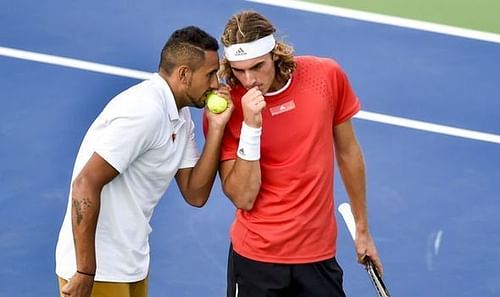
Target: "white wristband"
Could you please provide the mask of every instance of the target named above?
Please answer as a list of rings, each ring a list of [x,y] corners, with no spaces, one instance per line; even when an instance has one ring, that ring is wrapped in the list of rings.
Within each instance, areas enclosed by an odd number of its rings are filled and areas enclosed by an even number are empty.
[[[237,151],[237,156],[242,159],[249,161],[255,161],[260,159],[260,143],[261,139],[260,138],[262,131],[262,127],[256,128],[250,127],[243,122],[241,130],[240,135],[239,145]]]

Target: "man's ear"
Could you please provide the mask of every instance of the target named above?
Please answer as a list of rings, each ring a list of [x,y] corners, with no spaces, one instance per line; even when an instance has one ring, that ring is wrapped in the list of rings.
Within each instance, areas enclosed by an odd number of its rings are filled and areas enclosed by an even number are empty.
[[[178,79],[181,83],[186,84],[188,84],[189,83],[191,79],[192,71],[187,65],[180,65],[177,69],[177,73]]]
[[[274,52],[271,53],[272,57],[274,63],[275,62],[278,60],[279,60],[279,56],[275,54],[274,53]]]

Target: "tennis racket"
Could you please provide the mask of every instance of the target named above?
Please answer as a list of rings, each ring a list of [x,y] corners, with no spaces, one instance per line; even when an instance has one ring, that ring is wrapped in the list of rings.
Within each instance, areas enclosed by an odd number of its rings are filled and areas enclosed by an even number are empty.
[[[382,278],[377,270],[377,269],[372,260],[367,256],[365,259],[365,266],[368,273],[371,281],[377,293],[378,297],[391,297],[384,283]],[[350,205],[347,203],[343,203],[339,205],[338,209],[342,216],[352,237],[354,241],[356,237],[355,228],[355,222],[352,214]]]

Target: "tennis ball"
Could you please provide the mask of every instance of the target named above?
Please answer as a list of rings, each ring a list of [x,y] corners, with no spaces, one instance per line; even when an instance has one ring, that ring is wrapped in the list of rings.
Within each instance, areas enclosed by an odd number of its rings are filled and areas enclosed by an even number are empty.
[[[228,104],[227,100],[220,96],[212,92],[207,95],[207,97],[206,104],[209,110],[213,113],[220,113],[226,110],[228,106]]]

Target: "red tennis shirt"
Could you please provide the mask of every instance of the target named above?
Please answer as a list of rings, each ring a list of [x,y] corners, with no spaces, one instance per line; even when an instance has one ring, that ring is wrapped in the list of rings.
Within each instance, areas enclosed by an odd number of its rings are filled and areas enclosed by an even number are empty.
[[[309,263],[323,260],[333,257],[336,252],[337,227],[334,215],[333,185],[334,171],[334,148],[333,127],[349,119],[360,110],[360,104],[344,72],[334,60],[309,56],[296,57],[297,67],[293,74],[290,85],[284,91],[272,96],[265,96],[267,106],[263,112],[260,162],[262,178],[261,187],[252,210],[248,211],[238,210],[231,228],[231,238],[234,250],[240,255],[257,261],[279,263]],[[236,154],[242,121],[241,97],[247,92],[242,86],[235,86],[231,92],[235,108],[231,119],[226,128],[220,160],[229,160],[238,158]]]

